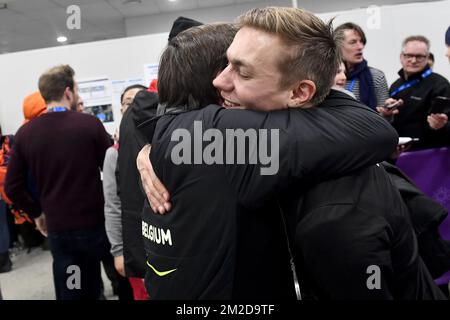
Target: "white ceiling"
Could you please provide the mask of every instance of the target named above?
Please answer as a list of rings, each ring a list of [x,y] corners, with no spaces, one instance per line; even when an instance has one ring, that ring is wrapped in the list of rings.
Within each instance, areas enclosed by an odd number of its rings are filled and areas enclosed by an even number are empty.
[[[252,2],[258,2],[258,0],[177,0],[173,2],[166,0],[0,0],[0,9],[6,2],[6,8],[0,10],[0,53],[12,52],[60,45],[56,40],[57,36],[63,34],[69,38],[70,43],[77,43],[122,37],[126,37],[125,19],[140,16],[149,16],[167,13],[182,11],[234,5]],[[372,4],[389,4],[413,2],[418,0],[348,0],[340,1],[298,0],[298,5],[314,12],[322,12],[342,10],[360,7],[366,7]],[[81,30],[67,30],[66,21],[69,16],[66,12],[67,7],[74,4],[79,5],[81,12]],[[287,1],[279,1],[285,5]]]

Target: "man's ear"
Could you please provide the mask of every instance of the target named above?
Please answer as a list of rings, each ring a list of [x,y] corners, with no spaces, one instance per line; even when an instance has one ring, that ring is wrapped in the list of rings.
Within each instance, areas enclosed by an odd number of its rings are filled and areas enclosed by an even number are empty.
[[[69,102],[73,96],[73,91],[68,87],[66,87],[64,93],[64,98],[66,98]]]
[[[290,98],[289,97],[288,107],[294,108],[295,107],[302,107],[307,105],[311,100],[314,96],[316,92],[316,86],[314,82],[310,80],[303,80],[298,82],[292,90]]]

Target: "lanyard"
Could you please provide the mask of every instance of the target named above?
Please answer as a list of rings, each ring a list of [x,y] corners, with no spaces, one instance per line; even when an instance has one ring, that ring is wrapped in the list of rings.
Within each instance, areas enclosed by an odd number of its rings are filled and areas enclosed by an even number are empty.
[[[347,90],[351,92],[352,92],[354,87],[356,83],[356,79],[353,79],[351,83],[349,83],[348,87],[347,85]]]
[[[408,82],[402,85],[390,94],[389,96],[392,97],[398,93],[420,82],[420,79],[415,79],[413,80]],[[424,79],[428,77],[432,72],[432,71],[433,70],[429,69],[427,70],[421,74],[421,78]]]
[[[61,106],[55,106],[57,107],[48,108],[47,112],[64,112],[68,111],[68,108]]]
[[[290,257],[291,272],[292,272],[294,288],[295,290],[297,300],[302,300],[301,290],[300,285],[298,279],[296,267],[290,244],[289,236],[287,228],[287,225],[283,210],[279,203],[278,204],[278,205],[282,220],[283,224],[287,247]]]

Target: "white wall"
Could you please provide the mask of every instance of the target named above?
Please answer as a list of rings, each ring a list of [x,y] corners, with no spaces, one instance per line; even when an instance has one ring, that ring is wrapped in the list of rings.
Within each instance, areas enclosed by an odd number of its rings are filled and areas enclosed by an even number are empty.
[[[450,0],[433,2],[408,4],[391,6],[384,6],[380,7],[380,14],[381,22],[380,29],[369,29],[367,25],[368,18],[371,15],[364,9],[353,10],[344,12],[336,12],[317,15],[326,21],[335,16],[334,25],[337,26],[342,23],[351,21],[360,25],[366,34],[367,44],[364,51],[364,55],[371,66],[378,68],[385,72],[389,85],[398,78],[397,72],[401,67],[399,58],[401,50],[401,44],[404,38],[411,35],[424,35],[430,40],[431,44],[430,51],[434,53],[435,59],[434,71],[450,80],[450,66],[448,60],[445,56],[446,48],[444,38],[445,33],[450,24]]]
[[[119,80],[134,77],[144,77],[144,64],[151,63],[158,63],[160,55],[167,41],[168,33],[118,39],[87,43],[0,55],[0,123],[4,133],[14,133],[19,128],[23,121],[22,106],[23,97],[37,90],[37,82],[40,75],[47,69],[58,64],[70,64],[76,72],[76,78],[81,80],[101,76],[107,76],[112,80]],[[115,123],[106,123],[105,126],[109,133],[113,133],[115,128],[120,122],[120,115],[119,106],[114,106]]]
[[[112,80],[117,80],[134,77],[143,77],[143,65],[147,63],[158,63],[160,55],[167,41],[168,33],[157,34],[89,43],[0,55],[0,123],[4,133],[14,133],[22,123],[22,101],[26,95],[37,89],[37,80],[40,74],[48,68],[57,64],[67,63],[74,67],[78,79],[93,78],[99,76],[107,76]],[[420,3],[381,7],[381,29],[369,30],[366,25],[369,14],[363,9],[323,14],[318,15],[325,19],[336,16],[335,25],[348,21],[356,22],[364,28],[368,39],[365,55],[370,65],[379,68],[385,72],[390,85],[396,78],[396,73],[400,68],[399,58],[401,41],[407,36],[413,34],[422,34],[428,37],[432,42],[431,50],[435,55],[436,60],[435,71],[450,79],[450,66],[445,56],[444,34],[449,24],[450,0],[436,2]],[[120,117],[117,106],[114,111],[115,123],[106,125],[107,130],[112,133],[115,126],[119,125]],[[207,22],[224,19],[206,18],[206,12],[204,17],[199,16],[194,18]],[[254,3],[250,3],[248,7],[253,7]]]

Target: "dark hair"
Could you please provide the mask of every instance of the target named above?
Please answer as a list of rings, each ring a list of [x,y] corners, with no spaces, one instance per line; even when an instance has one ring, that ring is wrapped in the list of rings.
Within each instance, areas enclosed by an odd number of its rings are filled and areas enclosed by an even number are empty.
[[[217,104],[220,98],[218,93],[212,83],[217,74],[225,68],[227,64],[226,51],[230,45],[237,31],[237,27],[233,24],[211,24],[191,28],[182,32],[169,42],[161,57],[158,76],[158,92],[160,103],[170,107],[179,107],[183,106],[192,109],[197,109],[202,108],[210,104]]]
[[[430,52],[429,53],[429,59],[434,62],[435,61],[434,54]]]
[[[329,92],[333,84],[341,59],[340,48],[332,27],[332,21],[326,23],[312,13],[302,9],[286,7],[268,7],[266,8],[255,8],[245,13],[238,18],[239,25],[258,29],[279,36],[287,47],[286,53],[278,58],[278,68],[283,76],[279,85],[283,89],[289,87],[295,82],[301,80],[312,80],[316,86],[316,92],[310,103],[316,105],[321,103]]]
[[[65,90],[68,86],[73,92],[74,88],[74,77],[75,73],[73,69],[68,65],[61,65],[53,67],[40,76],[38,83],[39,90],[42,96],[47,104],[53,101],[58,101],[62,98]]]
[[[138,89],[147,90],[148,88],[143,85],[139,84],[133,84],[135,85],[131,85],[125,88],[123,92],[120,97],[120,102],[122,105],[122,101],[124,96],[127,91],[134,89]]]
[[[366,44],[366,37],[364,32],[360,26],[356,24],[351,22],[347,22],[347,23],[342,24],[335,29],[335,33],[336,32],[338,37],[344,39],[344,31],[347,30],[352,30],[356,31],[361,38],[361,40],[365,46]]]

